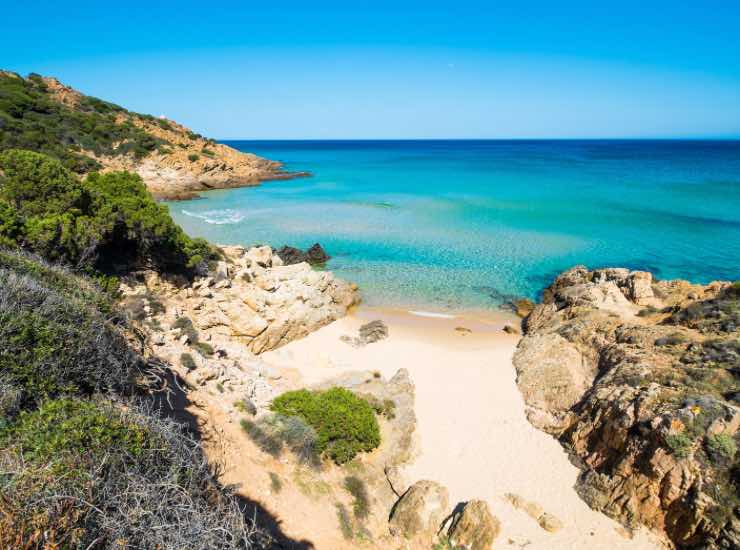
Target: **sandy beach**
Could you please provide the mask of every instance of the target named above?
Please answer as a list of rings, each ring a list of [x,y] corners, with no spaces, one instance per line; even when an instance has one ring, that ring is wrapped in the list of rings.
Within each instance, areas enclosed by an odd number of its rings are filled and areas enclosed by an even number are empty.
[[[520,336],[503,333],[504,323],[518,324],[518,319],[505,313],[449,317],[363,307],[352,314],[329,325],[305,338],[262,356],[266,361],[282,368],[295,369],[307,385],[315,384],[349,370],[378,370],[388,379],[401,368],[407,368],[416,387],[416,412],[418,420],[418,456],[404,471],[409,484],[425,478],[436,481],[449,488],[451,504],[476,498],[485,499],[501,523],[501,532],[494,546],[535,549],[642,549],[661,548],[657,538],[643,530],[629,535],[618,523],[588,507],[577,495],[573,487],[579,472],[555,439],[531,426],[525,417],[523,400],[516,385],[511,358]],[[359,349],[338,341],[342,335],[355,335],[362,323],[381,318],[389,326],[389,338]],[[547,532],[531,517],[511,504],[505,496],[512,492],[562,520],[563,528],[555,533]]]

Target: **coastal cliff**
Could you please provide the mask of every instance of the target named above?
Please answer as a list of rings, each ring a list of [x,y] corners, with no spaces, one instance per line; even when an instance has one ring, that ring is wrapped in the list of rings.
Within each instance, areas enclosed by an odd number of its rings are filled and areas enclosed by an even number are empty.
[[[25,78],[8,71],[0,71],[0,149],[14,148],[35,150],[59,159],[70,169],[80,174],[95,171],[105,172],[126,170],[138,174],[152,194],[158,199],[176,199],[191,198],[204,190],[258,185],[261,181],[290,178],[303,175],[285,172],[280,163],[242,152],[204,137],[184,126],[166,118],[136,113],[114,104],[83,94],[53,78],[34,75]]]
[[[629,526],[643,524],[665,533],[680,548],[737,548],[740,544],[740,499],[738,489],[740,466],[737,449],[740,418],[738,377],[740,373],[740,285],[721,282],[695,286],[685,281],[655,281],[650,273],[623,269],[592,270],[579,266],[561,274],[543,293],[543,299],[524,321],[525,334],[514,357],[518,384],[526,402],[528,418],[535,426],[555,436],[583,469],[577,489],[588,504]]]

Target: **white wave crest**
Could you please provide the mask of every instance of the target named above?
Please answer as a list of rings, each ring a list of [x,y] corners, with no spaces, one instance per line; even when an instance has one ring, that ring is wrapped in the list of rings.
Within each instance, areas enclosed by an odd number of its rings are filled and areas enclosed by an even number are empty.
[[[220,225],[233,224],[237,224],[245,218],[245,213],[230,209],[206,211],[198,213],[192,212],[182,209],[182,213],[188,216],[200,219],[209,224]]]
[[[409,313],[416,316],[434,318],[453,319],[457,317],[454,315],[441,313],[431,312],[420,310],[409,310]]]

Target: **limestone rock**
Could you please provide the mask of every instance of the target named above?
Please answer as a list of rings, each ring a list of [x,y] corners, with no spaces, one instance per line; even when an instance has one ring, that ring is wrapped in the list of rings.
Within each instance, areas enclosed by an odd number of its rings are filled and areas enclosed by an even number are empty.
[[[415,482],[396,503],[392,510],[389,522],[390,531],[392,535],[400,535],[408,539],[419,537],[431,540],[438,531],[448,512],[449,498],[447,489],[435,482],[426,480]]]
[[[451,524],[448,531],[448,538],[454,547],[459,547],[469,550],[489,550],[500,531],[500,522],[492,515],[486,502],[481,500],[473,500],[466,503],[460,510],[453,513]]]
[[[268,246],[262,246],[249,249],[246,253],[245,258],[255,263],[259,266],[264,268],[268,268],[272,266],[272,258],[273,254],[272,249]]]
[[[627,285],[630,300],[639,305],[647,305],[654,297],[654,293],[652,287],[652,274],[648,272],[636,271],[630,274],[627,280]]]
[[[543,513],[538,519],[538,523],[544,530],[549,532],[554,533],[562,529],[563,525],[561,521],[556,517],[549,513]]]
[[[319,243],[315,243],[305,252],[297,248],[288,246],[283,246],[274,253],[283,261],[284,265],[290,265],[305,262],[311,265],[321,265],[326,263],[330,257]]]

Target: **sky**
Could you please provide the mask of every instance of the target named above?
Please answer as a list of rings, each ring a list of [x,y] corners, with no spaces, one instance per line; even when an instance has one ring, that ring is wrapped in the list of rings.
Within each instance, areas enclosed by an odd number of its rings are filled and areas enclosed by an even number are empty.
[[[135,111],[166,116],[216,139],[599,138],[703,137],[740,138],[740,3],[736,0],[562,1],[479,2],[454,0],[347,2],[228,1],[26,2],[4,2],[0,36],[0,68],[54,76],[85,93],[109,100]]]

